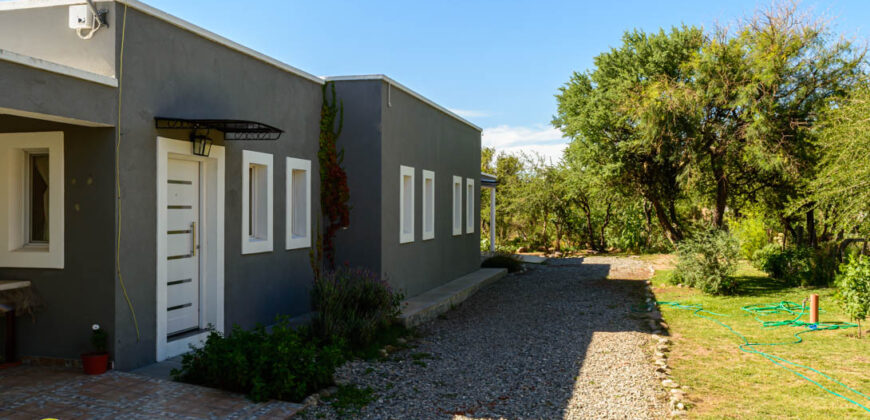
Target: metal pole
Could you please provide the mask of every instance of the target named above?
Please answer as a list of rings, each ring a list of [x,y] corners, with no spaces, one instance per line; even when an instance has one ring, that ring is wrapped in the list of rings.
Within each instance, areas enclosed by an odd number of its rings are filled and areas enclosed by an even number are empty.
[[[490,190],[490,251],[494,253],[496,249],[495,238],[496,238],[495,231],[496,199],[496,188],[493,186]]]

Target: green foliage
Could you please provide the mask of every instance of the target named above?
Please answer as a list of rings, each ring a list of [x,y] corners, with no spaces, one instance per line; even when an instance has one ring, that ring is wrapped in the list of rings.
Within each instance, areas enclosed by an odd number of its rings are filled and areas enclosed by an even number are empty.
[[[677,246],[677,251],[679,258],[676,271],[682,282],[709,294],[733,294],[736,290],[738,285],[734,275],[739,255],[739,245],[736,239],[727,232],[722,230],[710,230],[697,233],[694,237],[680,242]]]
[[[870,258],[863,256],[859,257],[851,256],[849,262],[840,267],[842,274],[837,276],[836,286],[838,290],[837,297],[846,314],[852,318],[859,321],[865,319],[870,313]]]
[[[752,214],[742,218],[735,218],[729,221],[729,226],[731,231],[740,244],[741,257],[747,259],[752,259],[757,252],[766,246],[769,242],[768,237],[763,218]]]
[[[92,346],[97,353],[106,353],[108,346],[108,333],[98,325],[94,324],[92,331],[91,339],[90,339]]]
[[[340,418],[345,418],[355,414],[359,414],[360,410],[367,405],[375,400],[374,392],[370,387],[360,388],[354,385],[340,385],[337,392],[327,398],[330,403],[331,407],[335,409]]]
[[[832,283],[836,274],[837,266],[836,248],[832,246],[825,246],[815,250],[807,247],[795,247],[783,248],[777,245],[770,244],[755,253],[753,257],[753,264],[773,278],[784,280],[789,286],[825,286]]]
[[[311,294],[311,302],[315,315],[311,325],[315,335],[327,342],[335,340],[345,341],[352,351],[368,347],[380,332],[393,324],[400,312],[400,306],[404,295],[393,291],[388,282],[369,270],[358,268],[340,267],[334,270],[325,271],[320,277],[315,279]]]
[[[305,330],[299,331],[293,329],[285,318],[281,318],[269,334],[263,326],[247,331],[235,326],[228,337],[216,332],[211,333],[202,348],[194,349],[183,356],[181,369],[173,369],[172,375],[175,380],[247,394],[253,401],[264,401],[268,399],[278,399],[290,401],[299,401],[309,394],[332,383],[333,370],[344,361],[340,344],[325,344],[307,334]]]
[[[481,267],[484,268],[506,268],[511,273],[521,271],[524,265],[515,257],[509,254],[499,254],[488,258],[482,262]]]

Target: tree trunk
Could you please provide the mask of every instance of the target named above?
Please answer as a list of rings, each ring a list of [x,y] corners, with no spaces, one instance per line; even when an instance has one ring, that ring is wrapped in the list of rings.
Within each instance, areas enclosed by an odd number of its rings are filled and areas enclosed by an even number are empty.
[[[605,237],[605,230],[610,220],[612,203],[608,203],[605,214],[604,220],[600,228],[600,232],[599,241],[601,249],[607,249],[607,243]]]
[[[812,248],[817,248],[818,244],[816,232],[815,220],[814,213],[814,209],[810,209],[806,214],[807,235],[809,244]]]
[[[588,204],[584,203],[582,206],[586,217],[587,242],[590,247],[594,249],[597,249],[595,242],[594,236],[594,232],[592,222],[591,210]]]
[[[726,206],[728,194],[727,181],[722,164],[718,156],[714,155],[711,155],[711,165],[716,187],[715,207],[713,217],[713,224],[715,228],[720,229],[723,227],[724,221],[724,213]]]
[[[663,230],[667,239],[673,244],[675,244],[683,239],[683,235],[679,228],[672,223],[667,214],[660,200],[653,198],[649,200],[652,205],[659,223]]]

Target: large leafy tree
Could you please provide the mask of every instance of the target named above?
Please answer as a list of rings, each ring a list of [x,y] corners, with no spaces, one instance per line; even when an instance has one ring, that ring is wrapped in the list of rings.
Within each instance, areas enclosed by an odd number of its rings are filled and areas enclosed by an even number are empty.
[[[651,203],[662,229],[671,241],[683,239],[684,229],[676,210],[676,202],[681,196],[678,179],[686,163],[686,142],[692,128],[680,112],[661,112],[677,102],[663,100],[658,94],[664,92],[662,85],[688,82],[690,76],[686,65],[703,45],[705,38],[701,29],[686,26],[650,34],[639,31],[627,32],[623,37],[623,45],[595,57],[595,69],[586,73],[575,73],[558,94],[558,111],[552,122],[573,140],[568,152],[579,167],[596,167],[591,173],[601,177],[602,184],[612,188],[627,188]]]

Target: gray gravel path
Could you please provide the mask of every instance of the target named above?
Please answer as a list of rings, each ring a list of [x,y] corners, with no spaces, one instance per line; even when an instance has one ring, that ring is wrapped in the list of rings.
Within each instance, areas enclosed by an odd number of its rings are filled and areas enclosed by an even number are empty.
[[[650,342],[642,323],[631,317],[630,306],[642,302],[643,279],[650,277],[647,265],[631,258],[589,257],[572,259],[551,260],[548,265],[532,267],[528,272],[508,276],[478,293],[443,317],[420,328],[420,338],[411,343],[417,347],[395,353],[386,361],[351,361],[336,372],[336,379],[374,389],[376,399],[353,417],[378,419],[397,418],[495,418],[574,419],[597,418],[640,419],[665,417],[666,412],[646,349]],[[302,418],[338,418],[336,411],[326,403],[304,411]]]

